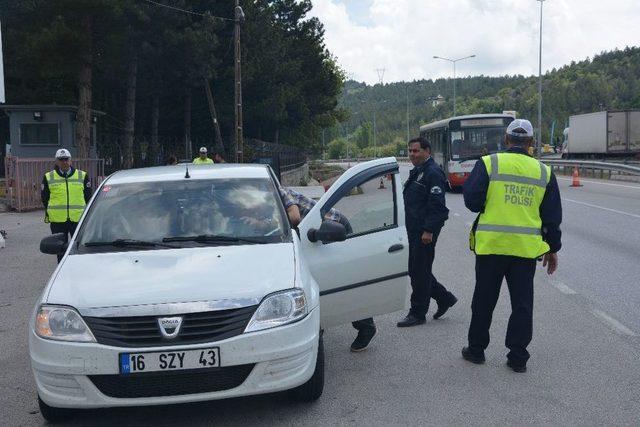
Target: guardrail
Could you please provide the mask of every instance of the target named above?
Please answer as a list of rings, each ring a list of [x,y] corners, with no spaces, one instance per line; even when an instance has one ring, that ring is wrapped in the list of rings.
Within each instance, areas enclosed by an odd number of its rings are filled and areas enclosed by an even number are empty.
[[[606,171],[614,171],[632,175],[636,175],[640,176],[640,167],[619,163],[601,162],[597,161],[581,160],[548,159],[541,159],[542,162],[550,166],[555,167],[559,166],[564,167],[577,167],[580,169],[592,170],[595,175],[595,170]]]

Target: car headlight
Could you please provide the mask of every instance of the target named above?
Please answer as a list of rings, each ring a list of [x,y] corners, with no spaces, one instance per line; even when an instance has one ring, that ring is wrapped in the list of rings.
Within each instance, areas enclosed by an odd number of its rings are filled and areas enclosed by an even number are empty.
[[[250,332],[262,330],[288,324],[299,320],[306,316],[308,312],[306,300],[303,289],[292,289],[286,291],[278,292],[265,297],[254,314],[244,332]]]
[[[64,341],[81,342],[96,342],[95,338],[86,324],[78,312],[74,308],[64,306],[42,305],[37,313],[35,323],[35,332],[41,338]]]

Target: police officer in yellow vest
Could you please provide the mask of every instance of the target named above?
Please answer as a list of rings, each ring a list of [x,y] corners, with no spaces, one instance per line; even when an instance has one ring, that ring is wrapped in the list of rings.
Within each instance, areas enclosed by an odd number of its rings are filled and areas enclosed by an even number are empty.
[[[199,157],[198,157],[193,160],[193,164],[213,164],[214,162],[212,159],[208,158],[207,154],[208,152],[206,147],[200,147],[199,152]]]
[[[67,149],[60,149],[55,153],[56,164],[54,169],[44,175],[41,186],[41,199],[46,210],[45,222],[50,222],[51,233],[65,233],[68,237],[74,233],[84,209],[92,194],[90,181],[86,172],[71,167],[71,155]],[[58,260],[62,259],[60,254]]]
[[[557,252],[561,249],[561,235],[562,207],[557,181],[550,168],[528,155],[528,148],[533,144],[533,127],[529,121],[517,119],[508,126],[505,139],[507,151],[484,156],[476,165],[464,186],[464,201],[469,210],[480,213],[471,231],[470,244],[476,255],[476,283],[472,303],[472,316],[468,336],[468,346],[462,349],[463,358],[478,365],[485,362],[484,352],[490,342],[489,329],[503,279],[506,278],[512,309],[508,325],[505,344],[509,351],[506,364],[515,372],[525,372],[529,355],[527,347],[532,338],[533,316],[533,291],[536,260],[541,256],[548,274],[553,274],[558,264]]]

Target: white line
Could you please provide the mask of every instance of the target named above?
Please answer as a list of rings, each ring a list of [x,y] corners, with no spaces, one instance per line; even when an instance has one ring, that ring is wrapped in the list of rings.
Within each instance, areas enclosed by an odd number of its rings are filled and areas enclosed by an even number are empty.
[[[574,200],[566,198],[563,197],[562,200],[572,202],[578,204],[584,205],[590,207],[596,208],[624,215],[640,219],[640,215],[630,213],[617,210],[600,206],[587,203]]]
[[[592,309],[591,313],[602,320],[618,332],[624,335],[633,336],[637,335],[631,330],[616,320],[609,316],[605,313],[596,309]]]
[[[581,179],[582,180],[589,183],[604,185],[611,186],[629,188],[636,189],[640,190],[640,186],[626,185],[619,184],[607,183],[596,181],[591,180]],[[557,179],[560,180],[566,181],[570,181],[573,179],[571,178],[564,178],[556,176]]]
[[[569,295],[577,294],[578,293],[563,283],[561,282],[551,281],[551,284],[562,293]]]
[[[455,213],[453,214],[455,217],[459,217],[461,215],[459,213]]]

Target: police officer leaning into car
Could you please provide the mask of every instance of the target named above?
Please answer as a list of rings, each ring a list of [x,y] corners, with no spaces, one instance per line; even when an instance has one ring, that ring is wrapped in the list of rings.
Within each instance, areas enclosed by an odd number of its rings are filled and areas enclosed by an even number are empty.
[[[464,201],[468,209],[480,213],[472,228],[470,243],[476,255],[476,283],[472,303],[472,316],[468,334],[468,346],[462,349],[463,358],[478,365],[485,362],[484,352],[490,341],[489,331],[493,312],[498,299],[502,280],[506,278],[510,296],[512,311],[508,324],[505,343],[509,351],[507,355],[507,365],[515,372],[525,372],[529,355],[527,347],[532,338],[533,316],[533,291],[536,259],[542,256],[548,274],[553,274],[558,264],[557,252],[561,249],[561,233],[559,228],[562,218],[561,201],[557,181],[550,168],[527,154],[533,142],[533,127],[529,121],[519,119],[513,121],[507,128],[505,140],[507,152],[485,156],[477,163],[464,186]]]
[[[90,181],[87,173],[72,166],[70,152],[66,149],[58,149],[55,155],[56,163],[53,170],[45,173],[41,186],[41,199],[46,211],[45,222],[49,222],[52,234],[59,233],[64,233],[67,240],[75,231],[79,220],[87,203],[90,199],[92,194]],[[58,255],[58,263],[61,259],[63,255]]]
[[[404,186],[405,219],[409,243],[409,273],[412,287],[411,308],[407,316],[396,325],[400,327],[409,327],[425,323],[431,297],[438,303],[438,309],[433,318],[438,319],[457,302],[457,298],[436,280],[432,272],[436,244],[440,231],[448,217],[448,211],[445,201],[446,178],[442,170],[431,157],[431,146],[426,139],[419,137],[409,141],[409,158],[414,166]]]

